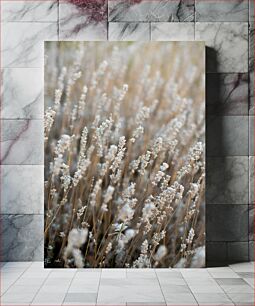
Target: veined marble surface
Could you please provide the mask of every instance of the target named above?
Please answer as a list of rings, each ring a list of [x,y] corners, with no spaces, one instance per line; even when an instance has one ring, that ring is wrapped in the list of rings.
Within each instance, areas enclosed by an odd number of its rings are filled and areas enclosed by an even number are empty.
[[[254,240],[254,205],[249,205],[249,240],[252,241]]]
[[[207,207],[213,204],[219,205],[226,204],[248,204],[249,187],[249,183],[248,156],[229,156],[227,157],[208,157],[206,167],[207,165],[206,200]]]
[[[207,21],[205,22],[214,21],[228,21],[235,22],[240,21],[247,22],[249,14],[249,2],[246,0],[239,0],[223,1],[213,0],[208,1],[202,0],[196,0],[196,21]]]
[[[208,73],[206,76],[206,103],[207,115],[248,115],[248,73],[231,73],[227,74],[221,73]]]
[[[45,40],[57,40],[57,23],[39,22],[7,22],[1,24],[2,38],[2,63],[2,68],[9,67],[43,67],[43,60],[44,56],[43,51],[43,46],[42,42]]]
[[[91,40],[102,41],[107,40],[107,24],[104,20],[100,22],[91,24],[87,14],[85,14],[85,11],[81,11],[78,6],[76,6],[73,4],[62,1],[60,1],[59,6],[59,40]]]
[[[248,205],[208,205],[206,214],[207,216],[207,229],[206,231],[207,241],[226,241],[230,242],[239,241],[248,242]]]
[[[2,184],[1,201],[1,214],[43,214],[43,166],[29,165],[1,165]]]
[[[247,156],[249,148],[248,132],[248,128],[249,116],[208,116],[207,119],[206,146],[206,150],[207,156]]]
[[[58,0],[36,1],[18,0],[1,0],[1,14],[3,22],[10,21],[16,21],[37,22],[58,22]]]
[[[235,242],[227,242],[228,261],[231,262],[242,262],[249,261],[249,242],[247,241],[239,241]],[[228,291],[234,291],[233,287],[228,285],[226,285],[224,289],[225,289]],[[245,287],[245,289],[243,288],[244,290],[242,294],[247,290],[248,291]]]
[[[254,124],[255,124],[254,120],[254,116],[249,116],[249,155],[254,156],[255,151],[254,146]]]
[[[3,119],[1,122],[1,164],[18,165],[43,165],[43,147],[44,143],[43,134],[43,120],[7,120]]]
[[[2,103],[1,108],[1,118],[8,119],[43,119],[43,68],[5,68],[2,70],[2,74],[1,99]]]
[[[149,23],[145,23],[117,22],[110,22],[109,25],[109,40],[114,41],[122,40],[125,41],[149,41],[150,39],[150,25]]]
[[[43,215],[35,215],[0,215],[1,227],[2,246],[1,251],[1,260],[6,261],[24,261],[24,259],[29,260],[43,260]]]
[[[251,115],[254,115],[254,103],[255,105],[254,96],[254,21],[250,24],[249,29],[249,73],[250,78],[249,81],[249,110]]]
[[[210,56],[208,63],[208,81],[214,84],[220,81],[220,91],[209,98],[210,115],[232,116],[228,119],[224,118],[224,137],[233,143],[225,149],[225,154],[246,154],[248,137],[250,142],[249,154],[254,154],[251,148],[253,136],[252,124],[254,117],[250,117],[250,135],[248,136],[247,105],[246,99],[248,63],[250,68],[249,93],[249,114],[254,116],[253,76],[254,61],[253,42],[254,0],[249,0],[249,32],[250,48],[248,56],[248,31],[247,8],[248,0],[231,0],[216,6],[213,1],[196,0],[196,8],[194,0],[136,0],[137,4],[129,5],[132,0],[109,0],[108,15],[111,22],[107,25],[106,20],[97,23],[78,6],[61,0],[38,1],[34,0],[2,0],[1,4],[2,14],[2,69],[3,76],[1,98],[1,118],[18,120],[1,120],[2,141],[1,145],[2,171],[6,179],[2,188],[3,198],[7,183],[12,192],[2,200],[4,213],[11,214],[2,216],[4,235],[4,260],[29,260],[42,259],[43,217],[40,208],[40,190],[43,186],[38,183],[42,174],[42,166],[29,166],[43,164],[43,122],[39,120],[19,120],[23,119],[41,119],[43,114],[42,95],[43,82],[40,71],[43,66],[43,40],[50,40],[149,40],[189,40],[205,40],[218,62],[212,61]],[[237,156],[208,158],[207,162],[208,174],[207,206],[214,206],[207,216],[211,220],[208,237],[211,241],[206,248],[216,258],[221,249],[233,255],[232,260],[247,258],[247,241],[228,241],[234,239],[238,240],[247,239],[243,230],[249,226],[244,222],[241,235],[238,234],[239,228],[230,223],[223,222],[231,218],[239,224],[248,217],[243,204],[254,202],[253,185],[254,156]],[[216,225],[219,229],[215,236],[210,236],[210,227],[212,233]],[[253,241],[249,241],[250,256],[253,256]],[[217,137],[212,152],[218,151]],[[214,246],[220,243],[212,241],[222,239],[222,245]],[[18,196],[20,201],[19,206],[14,204]],[[209,86],[215,94],[218,88]],[[250,208],[249,215],[252,221],[253,212]],[[220,104],[220,108],[215,108],[214,103]],[[228,212],[233,205],[234,211]],[[218,216],[222,217],[217,224]],[[249,240],[255,239],[250,235]]]
[[[195,36],[196,40],[204,40],[207,46],[213,49],[216,58],[211,58],[208,53],[207,64],[207,72],[223,72],[227,73],[232,72],[248,72],[248,23],[232,22],[233,23],[227,22],[218,23],[208,22],[198,22],[195,26]]]
[[[249,0],[249,20],[252,22],[254,22],[254,0]]]
[[[194,24],[192,23],[171,23],[164,22],[160,23],[152,23],[151,28],[151,38],[152,40],[165,41],[194,41]]]
[[[250,185],[249,192],[249,204],[253,205],[255,204],[254,201],[254,156],[250,156],[249,159],[249,181]]]
[[[138,1],[134,4],[135,1],[119,0],[108,0],[108,11],[109,21],[140,22],[157,21],[176,22],[190,22],[194,21],[194,0],[184,0],[186,1],[178,0],[150,0]]]

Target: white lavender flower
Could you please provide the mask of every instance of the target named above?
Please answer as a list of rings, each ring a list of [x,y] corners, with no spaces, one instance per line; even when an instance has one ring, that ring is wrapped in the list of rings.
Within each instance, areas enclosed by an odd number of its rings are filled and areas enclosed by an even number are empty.
[[[167,255],[167,249],[165,245],[160,245],[157,250],[156,255],[155,253],[154,258],[157,261],[163,260],[161,259]]]
[[[104,196],[104,203],[106,204],[110,201],[111,201],[115,188],[114,187],[110,185],[111,186],[108,186],[106,193]]]
[[[92,42],[80,42],[75,45],[73,54],[70,58],[70,44],[60,43],[64,58],[49,60],[56,52],[46,50],[50,64],[45,67],[46,88],[45,93],[46,108],[44,125],[45,139],[45,237],[46,263],[52,266],[56,263],[65,267],[92,268],[124,267],[145,268],[170,267],[175,265],[181,267],[203,265],[204,224],[205,161],[204,150],[204,93],[202,79],[204,69],[200,59],[203,53],[190,44],[183,48],[183,44],[162,44],[157,42],[151,46],[146,43],[110,44],[106,49],[103,44]],[[162,59],[167,56],[170,60],[162,64]],[[55,66],[56,62],[60,62],[61,70]]]
[[[188,237],[187,237],[186,241],[189,245],[190,244],[193,242],[193,239],[195,235],[194,229],[192,227],[189,231]]]
[[[93,207],[97,206],[96,205],[96,199],[98,194],[101,189],[102,179],[98,179],[100,180],[97,180],[92,193],[91,192],[91,196],[90,205]]]
[[[64,252],[64,258],[65,262],[68,262],[68,257],[73,257],[75,262],[75,266],[80,268],[83,267],[83,258],[81,253],[80,248],[86,241],[88,236],[88,229],[79,229],[73,228],[69,233],[68,238],[68,242]]]

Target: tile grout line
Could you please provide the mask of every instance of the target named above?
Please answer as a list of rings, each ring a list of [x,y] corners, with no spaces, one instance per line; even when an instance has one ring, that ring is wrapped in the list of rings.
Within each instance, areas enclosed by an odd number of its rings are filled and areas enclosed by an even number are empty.
[[[162,289],[161,286],[158,276],[156,272],[156,269],[154,269],[154,272],[156,276],[160,289],[161,292],[165,302],[165,305],[167,305],[166,299]]]
[[[149,22],[149,40],[151,43],[152,39],[152,22]]]
[[[233,301],[231,297],[229,297],[229,296],[226,292],[227,295],[230,299],[235,305],[239,305],[240,306],[240,303],[238,304]],[[232,269],[231,265],[228,265],[228,266],[232,271],[238,275],[236,271],[233,269]],[[252,286],[251,287],[249,283],[249,286],[253,289],[254,292],[254,288]],[[246,283],[248,284],[247,281]],[[253,263],[254,265],[254,262]]]
[[[15,284],[22,276],[32,265],[33,262],[30,263],[30,264],[19,276],[8,288],[1,296],[1,301],[2,299],[2,298],[9,290],[14,284],[15,286]],[[3,280],[3,276],[2,275],[2,279],[1,282]]]
[[[194,25],[196,22],[196,10],[197,12],[196,7],[196,1],[198,0],[194,0]]]
[[[72,278],[68,287],[66,291],[66,293],[64,297],[63,302],[61,304],[62,306],[65,302],[65,300],[69,290],[71,286],[76,275],[78,270],[76,268],[76,270]]]
[[[99,282],[97,287],[97,291],[95,305],[98,305],[98,298],[100,287],[101,281],[102,271],[102,267],[100,270]]]
[[[107,0],[107,13],[106,20],[107,18],[106,23],[107,30],[106,28],[107,33],[106,36],[107,34],[106,41],[109,41],[109,22],[110,24],[109,15],[109,0]]]
[[[52,272],[51,270],[50,273],[49,272],[45,279],[42,283],[40,287],[36,292],[32,300],[29,304],[30,305],[32,305],[33,302],[41,289],[45,283],[46,281],[49,277]],[[44,269],[45,271],[45,268]]]
[[[191,289],[188,283],[183,275],[181,271],[180,272],[180,273],[183,279],[190,291],[190,292],[194,298],[197,303],[197,305],[200,305],[198,301],[195,296],[195,295]]]
[[[59,42],[60,38],[60,17],[59,19],[60,15],[60,4],[59,0],[57,2],[57,39]]]
[[[233,304],[236,305],[236,303],[234,301],[223,288],[219,285],[217,281],[215,279],[216,282],[222,290],[224,293]],[[237,274],[233,269],[231,270],[236,274]],[[208,270],[208,272],[212,277],[212,275]],[[228,267],[232,268],[229,266],[228,266]]]
[[[249,17],[250,13],[250,1],[248,1],[248,34],[247,32],[248,38],[248,63],[247,61],[248,69],[248,174],[247,172],[248,178],[248,211],[247,215],[248,233],[247,237],[248,243],[247,247],[248,249],[248,260],[250,260],[250,247],[249,238],[250,232],[249,234],[250,228],[250,211],[249,207],[250,203],[250,165],[251,167],[250,162],[250,41],[250,21]],[[228,246],[227,248],[227,253],[228,251]],[[228,261],[228,256],[227,259]]]

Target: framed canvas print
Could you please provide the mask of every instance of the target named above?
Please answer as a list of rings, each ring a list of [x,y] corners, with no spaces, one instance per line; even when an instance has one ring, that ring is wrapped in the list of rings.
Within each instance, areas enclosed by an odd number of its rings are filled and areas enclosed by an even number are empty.
[[[203,42],[45,42],[45,51],[44,100],[45,106],[44,129],[45,153],[45,224],[44,228],[45,258],[45,267],[88,268],[173,268],[204,267],[205,263],[205,47]]]

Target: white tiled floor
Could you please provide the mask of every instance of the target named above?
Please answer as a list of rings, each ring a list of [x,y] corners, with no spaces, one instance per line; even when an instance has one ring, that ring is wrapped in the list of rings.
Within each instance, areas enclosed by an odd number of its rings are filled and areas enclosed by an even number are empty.
[[[123,269],[43,269],[43,262],[10,262],[1,264],[1,298],[0,305],[84,305],[123,305],[132,306],[146,305],[150,306],[171,305],[238,305],[243,306],[254,305],[254,263],[242,263],[219,268],[195,269],[151,269],[145,270]]]

